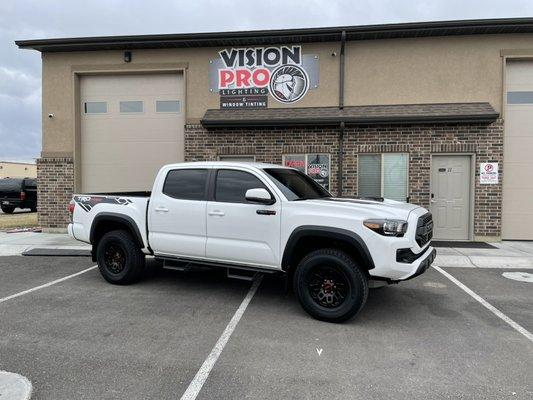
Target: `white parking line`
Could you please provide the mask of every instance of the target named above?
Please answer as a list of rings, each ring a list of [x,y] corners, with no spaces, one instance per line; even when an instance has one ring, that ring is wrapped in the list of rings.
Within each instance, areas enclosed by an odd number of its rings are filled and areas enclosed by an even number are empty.
[[[98,267],[96,266],[91,267],[71,275],[58,279],[36,287],[17,293],[0,299],[0,303],[16,298],[35,291],[48,287],[67,280],[75,277],[90,271]]]
[[[532,342],[533,342],[533,334],[527,330],[519,324],[510,318],[498,309],[489,303],[473,291],[450,274],[445,271],[437,266],[432,266],[451,281],[481,304],[490,311]]]
[[[189,385],[187,389],[181,398],[181,400],[194,400],[197,396],[202,388],[215,364],[236,327],[258,288],[262,280],[262,276],[259,276],[253,283],[244,299],[230,321],[209,355],[204,362]]]

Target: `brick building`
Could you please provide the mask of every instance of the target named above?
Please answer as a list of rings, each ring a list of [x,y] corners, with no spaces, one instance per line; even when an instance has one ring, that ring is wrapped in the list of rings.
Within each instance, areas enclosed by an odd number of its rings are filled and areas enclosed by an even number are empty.
[[[420,204],[434,212],[435,238],[462,240],[533,239],[527,228],[533,221],[533,162],[528,150],[533,148],[533,19],[512,19],[439,22],[269,31],[30,40],[16,42],[19,47],[41,51],[43,63],[43,151],[38,163],[40,225],[50,228],[63,228],[67,222],[66,206],[73,192],[100,192],[149,190],[157,170],[165,163],[204,160],[234,160],[271,162],[299,168],[337,195],[385,197]]]

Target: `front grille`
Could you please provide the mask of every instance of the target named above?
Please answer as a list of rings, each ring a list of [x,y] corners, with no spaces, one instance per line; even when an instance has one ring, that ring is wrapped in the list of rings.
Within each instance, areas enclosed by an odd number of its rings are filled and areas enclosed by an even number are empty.
[[[432,238],[433,232],[433,227],[432,214],[429,212],[419,218],[417,223],[416,236],[415,240],[421,248],[426,245]]]

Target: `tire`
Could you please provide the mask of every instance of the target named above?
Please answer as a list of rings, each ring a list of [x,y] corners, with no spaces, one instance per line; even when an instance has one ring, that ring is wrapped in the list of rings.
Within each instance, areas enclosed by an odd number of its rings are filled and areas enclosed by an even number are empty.
[[[298,297],[300,303],[306,312],[316,319],[329,322],[343,322],[355,316],[362,308],[366,302],[369,290],[367,278],[355,261],[345,252],[335,249],[320,249],[310,253],[301,260],[296,269],[293,283],[295,292]]]
[[[132,283],[136,281],[141,277],[145,264],[145,256],[137,243],[129,232],[124,230],[115,230],[105,234],[98,243],[96,252],[98,265],[101,274],[108,283],[123,285]]]
[[[15,207],[3,206],[2,205],[1,209],[3,213],[8,214],[12,214],[14,211]]]

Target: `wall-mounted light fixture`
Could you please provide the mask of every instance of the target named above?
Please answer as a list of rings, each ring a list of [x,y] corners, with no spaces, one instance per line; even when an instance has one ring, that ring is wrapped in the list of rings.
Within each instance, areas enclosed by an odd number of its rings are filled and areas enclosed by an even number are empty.
[[[131,62],[132,58],[132,54],[131,51],[125,51],[124,54],[124,62],[128,63]]]

